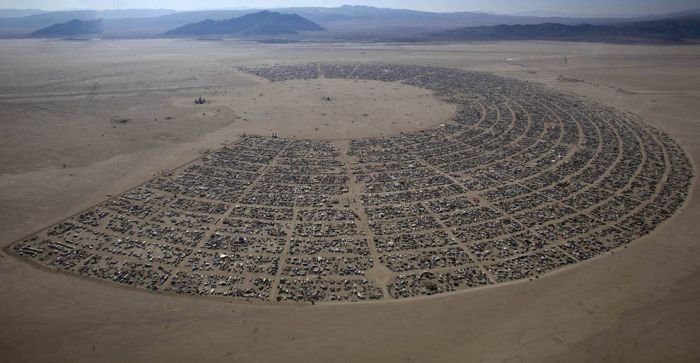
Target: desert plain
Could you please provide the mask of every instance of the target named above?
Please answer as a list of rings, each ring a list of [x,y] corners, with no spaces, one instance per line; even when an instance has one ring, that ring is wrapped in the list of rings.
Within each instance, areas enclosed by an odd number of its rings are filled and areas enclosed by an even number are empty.
[[[340,139],[388,135],[440,125],[455,111],[453,106],[439,101],[426,89],[369,81],[314,80],[271,83],[235,70],[239,66],[318,62],[354,62],[428,65],[486,72],[535,82],[631,112],[676,139],[694,162],[700,158],[700,124],[700,46],[611,45],[584,43],[527,42],[423,44],[266,44],[232,41],[156,40],[75,41],[3,40],[0,44],[0,240],[3,247],[248,134],[305,139]],[[0,256],[0,360],[9,362],[154,361],[508,361],[696,361],[700,356],[696,341],[700,331],[700,270],[697,186],[695,182],[683,208],[654,232],[622,249],[535,279],[423,298],[352,304],[249,304],[244,302],[149,293],[42,269],[4,252]],[[197,108],[192,101],[201,95],[210,102]],[[335,102],[319,103],[321,97],[332,97]]]

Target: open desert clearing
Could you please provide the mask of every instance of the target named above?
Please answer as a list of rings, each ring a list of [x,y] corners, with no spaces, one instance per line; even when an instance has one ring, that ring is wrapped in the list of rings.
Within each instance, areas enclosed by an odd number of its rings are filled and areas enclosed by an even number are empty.
[[[422,88],[373,81],[324,79],[272,83],[235,69],[269,64],[344,63],[383,63],[455,68],[529,80],[632,113],[675,139],[693,162],[699,158],[698,125],[700,47],[636,46],[538,42],[412,45],[262,45],[240,42],[206,42],[161,40],[81,42],[0,41],[0,125],[1,129],[0,226],[3,247],[9,244],[239,139],[243,136],[279,134],[281,138],[325,140],[385,136],[439,126],[455,112],[454,106],[441,101]],[[294,360],[478,361],[565,360],[640,361],[694,361],[700,353],[693,342],[699,330],[697,241],[700,233],[694,223],[699,213],[694,182],[680,210],[651,234],[620,249],[534,279],[434,296],[365,303],[308,304],[253,304],[230,299],[162,295],[47,271],[8,254],[0,255],[0,317],[7,328],[0,333],[4,361],[271,361]],[[211,102],[196,108],[191,100],[201,95]],[[319,106],[315,100],[331,93],[330,106]]]

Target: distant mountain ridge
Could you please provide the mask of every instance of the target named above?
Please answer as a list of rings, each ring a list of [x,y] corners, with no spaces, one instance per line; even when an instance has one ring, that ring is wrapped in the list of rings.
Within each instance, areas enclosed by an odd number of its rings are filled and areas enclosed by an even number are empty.
[[[679,18],[651,21],[633,22],[611,25],[593,25],[589,24],[575,25],[567,25],[555,23],[548,23],[532,25],[504,25],[460,28],[431,34],[430,38],[436,40],[459,40],[482,41],[515,40],[549,40],[572,41],[602,41],[611,42],[636,41],[677,42],[700,40],[700,16],[687,16]]]
[[[547,22],[558,22],[567,24],[594,23],[604,23],[612,21],[611,19],[544,18],[490,14],[471,12],[439,13],[401,9],[393,9],[364,6],[346,6],[332,8],[320,7],[301,7],[270,9],[267,10],[285,14],[296,14],[318,24],[330,32],[346,32],[375,34],[387,29],[409,30],[415,33],[428,30],[445,30],[458,27],[505,24],[527,24]],[[185,25],[208,20],[225,20],[261,11],[261,9],[231,10],[209,10],[177,12],[173,10],[137,10],[119,10],[101,11],[85,10],[48,12],[29,16],[7,18],[0,20],[0,36],[21,36],[51,25],[75,19],[84,20],[105,19],[105,35],[118,37],[123,36],[137,37],[155,36]]]
[[[5,18],[24,17],[43,13],[46,12],[41,10],[35,9],[0,9],[0,18]]]
[[[323,31],[324,29],[319,25],[296,14],[283,14],[275,12],[265,11],[244,15],[240,17],[226,20],[217,21],[209,19],[201,22],[185,25],[165,33],[164,35],[173,36],[228,35],[270,35],[293,34],[303,31]]]
[[[626,18],[577,18],[557,17],[550,13],[551,17],[541,17],[521,15],[502,15],[489,13],[469,12],[438,13],[412,10],[379,8],[366,6],[342,6],[333,8],[319,7],[303,7],[272,9],[267,10],[283,14],[295,14],[317,24],[327,31],[309,33],[279,28],[269,24],[235,34],[258,34],[258,38],[265,36],[277,38],[276,33],[286,40],[330,40],[357,41],[428,40],[432,39],[465,40],[478,38],[487,39],[485,35],[455,36],[459,29],[505,25],[537,25],[542,28],[546,24],[608,26],[637,22],[674,19],[700,14],[700,10],[690,10],[667,15],[651,15],[634,19]],[[259,9],[227,10],[178,11],[166,9],[129,9],[101,11],[83,10],[47,12],[26,16],[0,18],[0,38],[24,37],[40,29],[56,24],[74,20],[93,20],[102,18],[104,22],[104,32],[101,38],[143,38],[158,37],[183,26],[210,21],[206,26],[220,26],[211,22],[225,21],[261,11]],[[582,35],[568,34],[569,39],[585,39]],[[553,40],[566,40],[564,36],[545,38]],[[607,40],[599,34],[592,39]],[[644,39],[652,39],[652,35],[645,35]],[[533,30],[529,28],[523,28],[526,33]],[[510,39],[517,39],[516,35],[509,35]],[[565,33],[571,30],[561,30]]]
[[[104,29],[104,23],[102,19],[90,20],[81,20],[75,19],[64,23],[55,24],[32,33],[32,36],[37,37],[58,37],[63,36],[86,35],[98,35],[103,33]]]

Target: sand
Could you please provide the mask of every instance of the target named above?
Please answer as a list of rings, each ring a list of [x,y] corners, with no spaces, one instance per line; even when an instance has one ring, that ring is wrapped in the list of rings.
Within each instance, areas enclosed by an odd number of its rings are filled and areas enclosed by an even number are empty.
[[[700,46],[633,46],[539,42],[424,45],[258,45],[253,43],[158,40],[84,42],[0,40],[0,246],[5,246],[22,237],[188,161],[243,134],[278,132],[311,138],[338,138],[397,133],[441,123],[453,110],[422,90],[406,86],[327,80],[273,85],[235,71],[234,66],[317,61],[353,61],[426,64],[487,71],[542,83],[631,111],[678,139],[694,161],[700,160],[700,80]],[[6,254],[0,254],[0,361],[114,361],[428,361],[698,361],[700,348],[695,341],[700,332],[700,261],[698,254],[700,204],[696,184],[684,210],[651,235],[619,251],[534,280],[422,299],[361,304],[268,306],[147,293],[42,270]],[[191,100],[202,94],[212,103],[197,108]],[[316,106],[315,98],[331,96],[328,107]],[[303,121],[289,125],[288,114],[307,116]],[[127,124],[113,124],[111,118],[129,118]],[[420,126],[407,120],[426,120]],[[401,113],[386,104],[400,105]]]

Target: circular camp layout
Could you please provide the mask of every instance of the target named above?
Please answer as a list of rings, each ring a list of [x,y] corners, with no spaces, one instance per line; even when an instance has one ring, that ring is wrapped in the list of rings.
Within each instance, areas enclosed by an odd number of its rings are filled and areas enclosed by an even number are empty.
[[[628,113],[532,83],[468,71],[411,65],[313,64],[254,67],[236,69],[276,82],[320,79],[368,80],[410,85],[432,91],[440,101],[455,105],[457,112],[439,124],[417,131],[356,139],[300,140],[288,135],[243,136],[238,141],[14,244],[11,251],[49,268],[134,287],[177,294],[219,296],[240,300],[282,302],[336,302],[399,299],[431,295],[533,278],[620,248],[651,232],[684,205],[692,179],[693,169],[684,151],[671,138]]]

